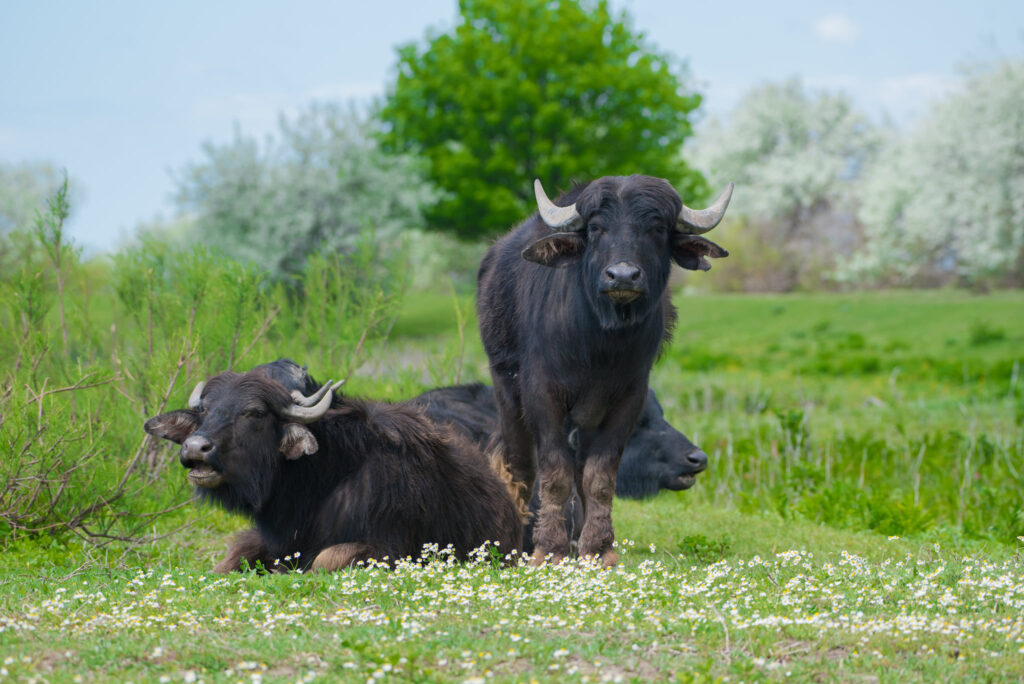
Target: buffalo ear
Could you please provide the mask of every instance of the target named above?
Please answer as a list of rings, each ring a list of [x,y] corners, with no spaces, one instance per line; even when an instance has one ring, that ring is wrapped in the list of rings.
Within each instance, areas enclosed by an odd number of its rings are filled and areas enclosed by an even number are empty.
[[[286,459],[295,460],[304,455],[312,455],[318,451],[318,442],[310,431],[303,425],[296,423],[287,423],[284,427],[284,432],[279,449]]]
[[[199,422],[195,412],[188,410],[177,410],[158,415],[147,420],[144,425],[144,429],[148,434],[180,444],[198,428]]]
[[[712,265],[704,257],[719,258],[728,257],[728,251],[711,241],[699,236],[675,232],[672,237],[671,256],[684,269],[708,271]]]
[[[523,250],[522,257],[527,260],[546,266],[556,268],[562,268],[580,259],[584,253],[585,241],[581,235],[575,232],[559,232],[544,237],[534,242]]]

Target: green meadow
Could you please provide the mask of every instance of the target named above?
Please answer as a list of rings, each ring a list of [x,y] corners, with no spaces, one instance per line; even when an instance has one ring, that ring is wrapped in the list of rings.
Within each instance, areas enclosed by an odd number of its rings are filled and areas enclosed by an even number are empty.
[[[359,567],[330,575],[213,575],[210,570],[243,520],[192,503],[171,447],[138,446],[149,474],[132,478],[132,500],[65,534],[8,529],[0,602],[0,676],[18,681],[638,681],[661,678],[688,681],[828,680],[853,681],[1015,680],[1024,678],[1024,434],[1024,294],[949,291],[753,296],[704,295],[682,291],[676,296],[680,324],[651,376],[669,420],[708,452],[710,466],[689,492],[664,492],[652,500],[615,502],[619,567],[606,571],[575,561],[555,567],[501,567],[487,551],[470,563],[456,564],[440,550],[427,550],[428,563],[403,563],[395,570]],[[357,357],[268,332],[233,364],[239,369],[289,354],[321,379],[342,374],[324,361],[332,356],[352,366],[347,392],[399,401],[434,385],[488,379],[470,295],[405,294],[377,334],[354,325],[348,344],[364,343]],[[94,408],[88,393],[110,388],[82,389],[76,407],[45,406],[55,416],[93,413],[100,432],[105,414],[122,410],[128,418],[109,421],[110,438],[75,434],[98,448],[73,477],[87,476],[83,489],[109,487],[103,468],[122,469],[133,452],[119,453],[103,444],[142,444],[143,411],[115,392]],[[6,438],[15,445],[16,402],[26,398],[32,420],[44,414],[30,391],[8,388]],[[166,404],[182,404],[193,384],[183,365]],[[173,367],[184,336],[153,343],[173,351],[153,372]]]

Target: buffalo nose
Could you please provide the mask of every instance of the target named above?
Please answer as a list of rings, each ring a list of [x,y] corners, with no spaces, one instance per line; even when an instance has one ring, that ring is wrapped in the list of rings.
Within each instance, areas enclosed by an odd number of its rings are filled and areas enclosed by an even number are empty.
[[[694,472],[702,472],[706,467],[708,458],[706,453],[699,449],[698,449],[686,455],[686,461],[694,470]]]
[[[626,262],[619,262],[605,269],[604,275],[607,281],[615,285],[625,286],[634,285],[640,278],[642,274],[641,269],[633,265]]]
[[[199,464],[206,462],[207,458],[214,452],[215,446],[211,440],[204,436],[198,435],[190,435],[182,444],[179,459],[182,465],[188,468],[191,468]]]

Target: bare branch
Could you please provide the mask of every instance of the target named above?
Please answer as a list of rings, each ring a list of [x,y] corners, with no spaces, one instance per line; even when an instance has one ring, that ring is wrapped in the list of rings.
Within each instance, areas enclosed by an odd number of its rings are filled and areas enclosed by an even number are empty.
[[[42,391],[26,401],[28,403],[39,401],[46,396],[59,393],[81,389],[87,389],[105,385],[114,381],[117,377],[116,375],[101,381],[89,384],[81,384],[87,379],[95,373],[89,373],[80,380],[74,385],[48,390]],[[44,387],[46,382],[44,379]]]

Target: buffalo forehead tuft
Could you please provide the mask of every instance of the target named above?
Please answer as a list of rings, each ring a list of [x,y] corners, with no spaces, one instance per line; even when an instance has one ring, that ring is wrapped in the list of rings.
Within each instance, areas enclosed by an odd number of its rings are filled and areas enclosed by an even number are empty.
[[[225,391],[229,392],[229,397],[235,401],[239,413],[253,403],[258,402],[272,409],[278,409],[291,403],[292,399],[289,393],[281,383],[269,377],[256,373],[241,374],[230,372],[224,372],[215,376],[208,381],[204,395]]]
[[[678,194],[666,180],[644,176],[629,176],[627,177],[606,177],[593,182],[584,187],[576,203],[579,213],[589,220],[595,216],[612,211],[628,210],[630,220],[643,224],[674,225],[683,204]]]

